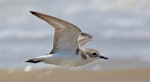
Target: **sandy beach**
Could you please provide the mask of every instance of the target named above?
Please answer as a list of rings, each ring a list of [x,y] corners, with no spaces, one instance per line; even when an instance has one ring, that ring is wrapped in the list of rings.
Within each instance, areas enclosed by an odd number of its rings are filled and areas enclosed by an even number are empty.
[[[35,69],[28,72],[26,72],[22,69],[8,70],[0,70],[0,81],[3,82],[150,82],[150,68],[140,68],[136,69],[120,69],[108,70],[90,71],[77,70],[59,69]]]

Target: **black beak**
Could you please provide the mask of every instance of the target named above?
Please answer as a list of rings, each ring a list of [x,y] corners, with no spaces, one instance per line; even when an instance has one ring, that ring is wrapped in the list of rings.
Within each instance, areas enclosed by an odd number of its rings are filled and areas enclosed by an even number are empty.
[[[102,59],[107,59],[109,58],[102,56],[98,56]]]

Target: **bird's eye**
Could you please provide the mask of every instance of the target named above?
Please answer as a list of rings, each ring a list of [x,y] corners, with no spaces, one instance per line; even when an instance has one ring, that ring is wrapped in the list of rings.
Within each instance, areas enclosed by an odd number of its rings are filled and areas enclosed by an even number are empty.
[[[99,55],[98,54],[94,52],[95,53],[89,53],[89,55],[91,58],[95,58]]]
[[[93,56],[97,56],[97,53],[93,53]]]

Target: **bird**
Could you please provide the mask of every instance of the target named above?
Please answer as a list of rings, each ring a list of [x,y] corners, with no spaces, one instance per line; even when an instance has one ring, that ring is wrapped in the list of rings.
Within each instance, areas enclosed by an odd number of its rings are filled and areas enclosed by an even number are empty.
[[[70,22],[57,18],[53,16],[47,15],[39,12],[31,11],[29,12],[31,13],[49,24],[53,29],[54,31],[53,46],[50,52],[47,54],[40,56],[32,58],[29,59],[24,62],[32,63],[36,63],[43,62],[43,63],[55,65],[60,66],[70,66],[68,67],[80,66],[85,65],[94,61],[98,59],[109,59],[106,57],[99,54],[101,53],[97,50],[92,48],[87,48],[83,47],[83,45],[92,40],[93,40],[93,36],[90,34],[83,32],[82,31],[79,27],[75,25],[70,23]]]

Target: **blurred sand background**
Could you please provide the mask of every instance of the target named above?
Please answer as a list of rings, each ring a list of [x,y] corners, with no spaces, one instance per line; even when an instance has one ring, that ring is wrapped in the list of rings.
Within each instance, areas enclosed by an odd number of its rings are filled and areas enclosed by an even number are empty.
[[[3,82],[149,82],[150,80],[150,69],[148,68],[141,68],[139,69],[129,69],[109,70],[91,71],[76,70],[62,69],[44,69],[40,70],[38,69],[28,72],[23,71],[25,70],[0,70],[0,81]]]

